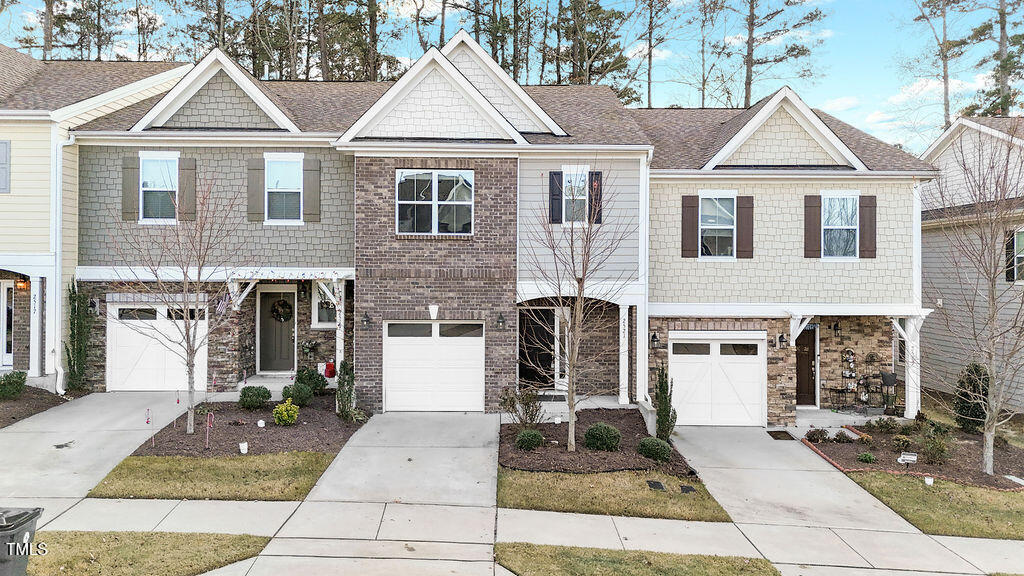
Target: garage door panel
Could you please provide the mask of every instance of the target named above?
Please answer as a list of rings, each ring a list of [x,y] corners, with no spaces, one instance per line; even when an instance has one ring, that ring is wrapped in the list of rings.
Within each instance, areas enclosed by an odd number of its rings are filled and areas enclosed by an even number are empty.
[[[484,347],[483,326],[478,323],[451,323],[431,324],[390,323],[384,342],[384,356],[383,360],[385,411],[482,411],[484,407]]]
[[[766,400],[766,386],[765,341],[748,338],[738,340],[702,338],[692,341],[672,341],[670,348],[669,375],[673,382],[673,403],[679,416],[678,423],[692,425],[710,425],[759,426],[764,424],[763,407]]]
[[[172,320],[167,319],[165,307],[147,307],[157,311],[154,321],[149,314],[138,313],[143,307],[134,306],[108,308],[107,324],[107,389],[112,391],[145,390],[188,390],[187,372],[184,359],[173,350],[180,346],[181,333]],[[206,389],[207,375],[207,346],[202,346],[197,352],[195,362],[195,389],[201,391]],[[200,322],[198,338],[205,339],[207,322]],[[133,318],[147,318],[139,321]]]

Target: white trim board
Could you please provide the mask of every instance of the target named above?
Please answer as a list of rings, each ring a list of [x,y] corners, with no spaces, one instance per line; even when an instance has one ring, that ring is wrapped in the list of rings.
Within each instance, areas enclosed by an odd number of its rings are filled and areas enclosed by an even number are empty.
[[[355,268],[253,267],[216,267],[203,270],[202,277],[203,281],[220,282],[231,280],[280,280],[355,279]],[[155,272],[145,267],[115,266],[78,266],[74,275],[78,281],[154,281],[157,276],[168,281],[181,280],[183,275],[181,269],[169,266],[158,268]],[[192,278],[200,278],[199,270],[192,269],[188,275]]]
[[[889,303],[867,304],[799,303],[760,304],[756,303],[715,303],[695,304],[673,303],[649,303],[648,315],[654,317],[702,317],[725,318],[782,318],[814,316],[890,316],[903,317],[926,316],[933,310],[913,304]]]

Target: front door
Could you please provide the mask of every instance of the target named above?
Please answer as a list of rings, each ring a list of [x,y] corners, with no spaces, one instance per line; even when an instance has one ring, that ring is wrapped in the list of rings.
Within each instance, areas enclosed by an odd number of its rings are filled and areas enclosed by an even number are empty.
[[[0,367],[11,367],[13,364],[13,328],[14,306],[14,285],[13,281],[0,281]]]
[[[259,293],[259,372],[286,372],[295,370],[295,292],[270,292]]]
[[[555,359],[554,355],[555,309],[529,308],[520,310],[519,378],[522,383],[534,387],[546,388],[551,386],[554,379]]]
[[[816,406],[816,387],[815,364],[817,352],[816,347],[816,327],[808,325],[801,333],[796,341],[797,387],[797,406]]]

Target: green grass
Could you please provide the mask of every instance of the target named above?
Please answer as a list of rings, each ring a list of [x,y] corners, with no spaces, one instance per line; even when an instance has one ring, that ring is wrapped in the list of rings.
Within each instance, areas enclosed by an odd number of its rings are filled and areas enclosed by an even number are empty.
[[[936,479],[933,486],[929,487],[918,477],[889,474],[885,472],[856,472],[848,474],[861,486],[925,533],[941,535],[1022,540],[1024,536],[1024,492],[1005,492],[954,483]]]
[[[953,428],[957,427],[951,408],[953,399],[951,395],[929,390],[922,397],[922,409],[930,419],[947,425]],[[1024,449],[1024,416],[1018,415],[999,427],[999,433],[1003,435],[1011,445]]]
[[[699,480],[677,477],[658,472],[632,471],[585,474],[530,472],[499,468],[498,481],[498,507],[656,518],[729,522],[730,518]],[[665,492],[650,490],[646,480],[659,480],[667,487]],[[681,493],[679,485],[693,486],[697,492],[686,494]]]
[[[521,543],[496,543],[495,554],[498,563],[520,576],[763,576],[779,576],[779,572],[766,560],[731,557],[671,554],[641,551],[627,551],[536,545]]]
[[[310,452],[286,452],[273,454],[217,457],[209,458],[170,456],[132,456],[125,459],[89,493],[89,497],[103,498],[207,499],[218,500],[270,500],[287,501],[302,500],[312,488],[334,458],[333,454]]]
[[[59,575],[78,576],[195,576],[255,556],[266,546],[269,538],[246,535],[117,532],[77,532],[43,531],[36,534],[33,542],[46,544],[47,555],[30,557],[28,576],[55,576]]]

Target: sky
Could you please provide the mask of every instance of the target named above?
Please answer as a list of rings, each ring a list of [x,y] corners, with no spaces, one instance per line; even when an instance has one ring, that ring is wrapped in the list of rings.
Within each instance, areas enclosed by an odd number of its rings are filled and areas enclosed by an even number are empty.
[[[942,130],[941,84],[899,65],[902,61],[920,54],[928,45],[928,31],[911,23],[916,11],[913,0],[810,0],[827,12],[827,18],[810,33],[822,41],[813,58],[816,75],[813,79],[778,78],[764,81],[755,88],[754,100],[788,84],[812,107],[821,109],[888,142],[901,144],[911,151],[920,153]],[[657,106],[694,106],[700,104],[695,91],[679,82],[679,76],[694,52],[693,41],[674,37],[655,52],[653,104]],[[26,20],[33,18],[42,0],[23,0],[0,17],[0,42],[13,46]],[[980,55],[980,51],[969,55],[955,72],[954,95],[960,106],[986,82],[985,70],[972,67]],[[422,52],[411,28],[389,48],[406,62],[418,58]],[[396,23],[407,22],[411,0],[388,0]],[[966,30],[979,16],[968,15],[955,24]],[[452,33],[460,26],[457,15],[448,18],[447,27]],[[686,11],[689,0],[674,0],[680,10]],[[643,50],[633,50],[637,58],[643,58]],[[644,84],[636,84],[639,92],[646,93]]]

